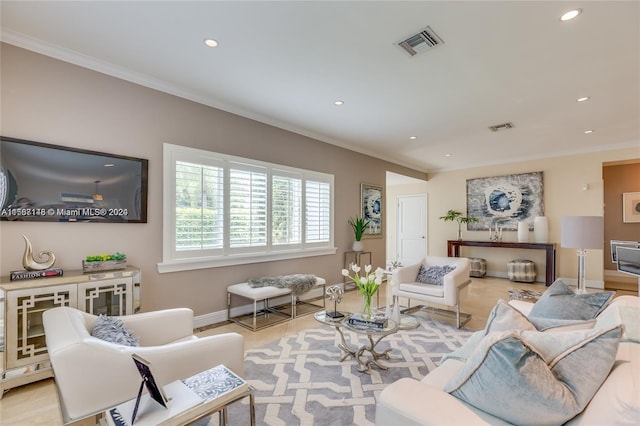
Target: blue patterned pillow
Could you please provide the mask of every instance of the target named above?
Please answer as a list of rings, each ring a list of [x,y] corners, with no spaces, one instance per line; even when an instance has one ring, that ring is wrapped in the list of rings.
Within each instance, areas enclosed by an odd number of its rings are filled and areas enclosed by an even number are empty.
[[[455,269],[455,267],[449,266],[429,266],[421,265],[416,280],[416,282],[427,284],[443,285],[443,280],[444,276]]]
[[[139,337],[134,337],[131,331],[124,328],[124,323],[121,319],[100,314],[96,319],[92,332],[92,336],[110,342],[127,346],[139,346]]]
[[[581,412],[593,397],[610,372],[614,364],[623,327],[617,326],[609,329],[580,330],[560,333],[545,333],[534,331],[521,331],[513,330],[490,333],[482,339],[465,364],[445,387],[445,391],[473,406],[512,424],[558,425],[563,424]]]
[[[529,318],[547,318],[571,320],[583,320],[595,318],[607,305],[611,300],[615,292],[611,291],[606,291],[582,294],[575,293],[564,281],[558,279],[546,290],[532,308],[529,314]]]

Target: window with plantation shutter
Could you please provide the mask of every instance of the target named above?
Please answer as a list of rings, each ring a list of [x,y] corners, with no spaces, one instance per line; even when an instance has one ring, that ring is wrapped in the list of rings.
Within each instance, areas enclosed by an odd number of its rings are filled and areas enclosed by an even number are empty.
[[[164,144],[164,182],[163,213],[164,223],[163,246],[163,262],[158,264],[158,272],[167,272],[332,254],[336,252],[333,242],[333,175],[168,144]]]
[[[224,228],[223,230],[224,194],[223,184],[224,178],[222,168],[177,161],[176,165],[175,188],[175,243],[177,251],[212,249],[219,249],[223,247]]]
[[[229,213],[230,219],[229,232],[230,248],[266,246],[267,242],[267,176],[265,168],[256,168],[236,163],[231,163],[229,177]]]
[[[280,245],[299,244],[302,242],[302,178],[273,174],[271,186],[272,192],[271,225],[272,244],[276,246]]]
[[[306,185],[305,197],[306,203],[306,242],[313,243],[327,242],[330,238],[330,226],[331,222],[330,217],[331,211],[330,207],[331,199],[330,184],[326,182],[307,180]]]

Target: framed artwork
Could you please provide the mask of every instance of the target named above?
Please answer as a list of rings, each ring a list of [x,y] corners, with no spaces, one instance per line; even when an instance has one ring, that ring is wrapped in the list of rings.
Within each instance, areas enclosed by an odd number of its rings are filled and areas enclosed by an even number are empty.
[[[523,221],[528,224],[529,229],[533,230],[533,221],[536,216],[544,216],[543,187],[543,172],[526,173],[473,179],[467,179],[467,216],[477,218],[479,222],[467,224],[467,230],[488,230],[497,225],[505,230],[517,230],[518,222]]]
[[[629,193],[623,193],[623,223],[640,223],[640,192],[633,192]]]
[[[383,187],[380,186],[362,183],[361,186],[361,210],[363,219],[370,221],[363,235],[363,238],[383,238]]]

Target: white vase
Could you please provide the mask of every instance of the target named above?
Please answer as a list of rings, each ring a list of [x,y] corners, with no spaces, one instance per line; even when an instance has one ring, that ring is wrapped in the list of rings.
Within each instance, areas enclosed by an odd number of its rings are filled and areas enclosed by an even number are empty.
[[[518,224],[517,232],[517,236],[518,242],[528,242],[529,238],[529,230],[528,225],[527,223],[523,221],[519,221]]]
[[[544,243],[548,242],[548,219],[544,216],[538,216],[534,218],[534,238],[536,243]]]
[[[357,252],[362,252],[364,248],[363,245],[362,241],[354,241],[352,247],[352,251]]]

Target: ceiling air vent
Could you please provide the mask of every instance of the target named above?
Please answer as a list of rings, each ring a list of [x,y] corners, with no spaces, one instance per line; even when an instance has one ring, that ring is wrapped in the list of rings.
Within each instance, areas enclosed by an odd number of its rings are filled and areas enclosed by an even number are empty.
[[[490,126],[489,127],[490,130],[496,132],[501,130],[505,130],[510,129],[514,127],[512,123],[510,122],[505,123],[496,125]]]
[[[444,43],[444,41],[428,26],[419,32],[408,37],[396,43],[399,46],[412,56],[434,48]]]

